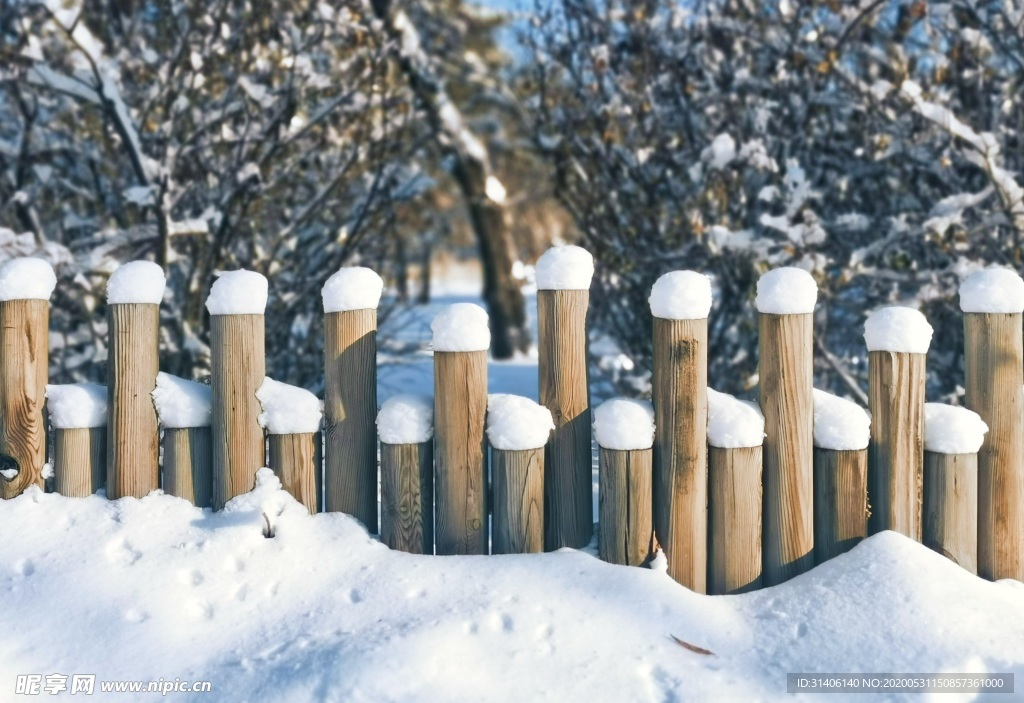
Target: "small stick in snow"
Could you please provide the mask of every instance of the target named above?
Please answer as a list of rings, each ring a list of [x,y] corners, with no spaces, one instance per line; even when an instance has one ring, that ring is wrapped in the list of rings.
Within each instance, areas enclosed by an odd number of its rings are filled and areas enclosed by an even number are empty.
[[[716,654],[708,649],[691,644],[674,635],[670,634],[672,640],[683,648],[700,655],[713,656]]]

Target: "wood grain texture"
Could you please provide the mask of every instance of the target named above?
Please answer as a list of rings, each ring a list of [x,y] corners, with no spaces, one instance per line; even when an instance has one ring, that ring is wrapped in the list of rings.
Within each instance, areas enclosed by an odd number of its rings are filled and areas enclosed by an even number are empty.
[[[586,318],[589,305],[589,290],[541,290],[537,292],[538,332],[539,401],[552,412],[555,429],[546,447],[545,460],[545,549],[549,551],[564,547],[581,548],[590,542],[593,532],[592,427],[589,388]]]
[[[813,383],[812,314],[782,315],[759,313],[760,347],[759,371],[760,381],[760,405],[765,418],[763,482],[763,576],[765,586],[777,585],[813,567]]]
[[[30,486],[43,487],[42,470],[46,456],[45,389],[48,378],[48,342],[49,302],[44,300],[0,300],[0,404],[0,470],[17,469],[18,473],[13,479],[0,478],[0,497],[7,499],[16,497]]]
[[[603,448],[599,448],[599,557],[609,563],[633,566],[641,566],[653,556],[653,519],[652,474],[653,454],[651,449],[624,451]]]
[[[104,486],[106,478],[106,452],[107,430],[106,426],[96,428],[53,428],[53,442],[54,492],[67,497],[88,497]]]
[[[157,413],[151,396],[159,370],[159,306],[155,304],[130,303],[108,305],[108,329],[109,343],[107,377],[108,406],[107,445],[107,495],[111,500],[127,496],[140,498],[159,488],[159,430]]]
[[[872,350],[869,354],[869,405],[872,417],[868,467],[869,535],[885,530],[893,530],[921,542],[921,510],[923,471],[924,410],[926,374],[926,355]]]
[[[674,579],[695,593],[705,593],[708,565],[707,345],[707,319],[691,320],[668,320],[655,317],[653,321],[652,390],[656,430],[653,450],[654,518],[655,532],[668,561],[668,573]]]
[[[946,556],[972,573],[978,574],[978,454],[942,454],[925,451],[924,461],[923,543],[928,547]]]
[[[834,450],[814,447],[814,547],[815,563],[819,564],[849,550],[867,536],[868,509],[867,504],[867,449],[855,450]]]
[[[544,551],[544,489],[545,453],[544,448],[524,450],[505,450],[491,448],[491,468],[493,488],[493,521],[492,553],[499,554],[539,553]]]
[[[989,579],[1011,578],[1024,581],[1024,391],[1021,384],[1024,371],[1021,314],[999,314],[965,313],[965,335],[966,407],[978,413],[989,428],[978,456],[979,525],[978,530],[978,575]]]
[[[743,593],[760,588],[762,581],[762,560],[761,543],[762,521],[762,473],[763,451],[761,446],[732,448],[709,447],[708,453],[709,499],[709,538],[707,592],[712,595]]]
[[[380,443],[381,469],[381,539],[391,549],[416,554],[434,554],[433,491],[434,476],[433,465],[433,439],[421,443],[403,444]]]
[[[199,507],[210,507],[212,502],[213,485],[212,456],[212,439],[210,427],[196,427],[194,428],[165,428],[163,435],[163,489],[165,493],[187,500]]]
[[[312,514],[320,512],[322,489],[320,478],[321,472],[321,433],[269,434],[269,446],[268,465],[280,479],[283,489],[289,493]]]
[[[326,510],[343,512],[360,519],[370,533],[378,533],[376,401],[376,343],[377,317],[375,308],[326,314],[324,319],[325,339],[325,400],[326,456],[325,474]]]
[[[248,314],[244,315],[215,315],[210,317],[211,333],[212,388],[213,494],[213,509],[219,510],[231,499],[254,488],[256,471],[265,465],[265,443],[263,429],[257,421],[262,409],[255,393],[265,378],[265,332],[263,315]]]

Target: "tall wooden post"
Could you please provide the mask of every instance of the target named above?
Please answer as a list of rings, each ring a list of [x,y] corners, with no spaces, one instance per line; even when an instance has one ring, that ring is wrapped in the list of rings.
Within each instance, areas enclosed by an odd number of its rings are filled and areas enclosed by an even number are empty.
[[[564,547],[581,548],[590,542],[593,531],[593,462],[592,455],[586,318],[589,305],[589,290],[593,273],[593,258],[581,247],[563,246],[550,249],[537,262],[539,400],[551,411],[556,428],[545,450],[545,549],[551,551]]]
[[[760,405],[765,417],[765,430],[763,478],[763,560],[765,585],[776,585],[813,567],[813,309],[816,298],[816,284],[807,272],[791,267],[768,272],[758,282],[757,306],[760,313]]]
[[[910,308],[890,307],[874,312],[865,323],[865,338],[869,354],[869,404],[872,417],[868,468],[869,534],[893,529],[915,540],[921,541],[921,506],[923,486],[923,455],[926,352],[931,340],[931,328],[921,313]]]
[[[45,390],[48,378],[48,344],[49,298],[56,285],[56,278],[50,264],[40,259],[29,257],[9,260],[0,265],[0,382],[0,498],[9,499],[19,495],[31,486],[43,487],[42,470],[45,462],[46,444],[44,412]]]
[[[435,425],[435,529],[436,554],[487,554],[489,539],[487,492],[487,472],[484,438],[487,397],[487,350],[490,341],[487,313],[476,304],[458,303],[441,311],[433,321]]]
[[[47,408],[54,435],[52,462],[54,473],[54,492],[69,497],[88,497],[103,487],[106,477],[106,428],[108,420],[107,388],[91,383],[46,386]]]
[[[325,411],[326,417],[325,510],[348,513],[363,522],[370,533],[378,533],[377,479],[376,390],[376,353],[377,309],[384,283],[374,271],[361,267],[346,267],[331,275],[323,289],[325,344]]]
[[[654,515],[655,532],[668,560],[668,574],[695,593],[706,593],[708,525],[707,392],[707,321],[712,299],[710,281],[706,276],[689,270],[662,275],[654,285],[650,300],[653,323],[652,368],[653,372],[652,395],[655,413],[656,433],[653,451]]]
[[[965,329],[966,406],[977,413],[990,429],[978,454],[978,574],[984,578],[1024,580],[1024,412],[1022,318],[1024,306],[1024,283],[1015,272],[991,268],[972,275],[961,286],[960,293]]]
[[[268,466],[278,477],[284,490],[288,492],[312,514],[320,512],[322,489],[321,436],[320,429],[323,415],[321,402],[312,391],[266,378],[255,394],[263,408],[259,420],[269,435],[269,453]]]
[[[377,417],[377,426],[380,439],[381,465],[381,540],[392,549],[417,554],[434,554],[434,490],[433,401],[432,397],[410,394],[401,394],[388,399],[382,406]]]
[[[256,472],[265,465],[265,445],[263,429],[258,420],[261,409],[255,393],[265,378],[265,331],[264,318],[268,285],[265,277],[252,271],[233,271],[222,274],[213,284],[206,306],[211,316],[212,416],[213,463],[214,475],[212,504],[215,510],[222,509],[229,500],[254,488]]]
[[[163,429],[163,476],[162,487],[165,493],[188,500],[198,507],[211,507],[213,486],[211,422],[212,418],[212,386],[176,377],[162,372],[157,375],[156,387],[152,394],[160,425]]]

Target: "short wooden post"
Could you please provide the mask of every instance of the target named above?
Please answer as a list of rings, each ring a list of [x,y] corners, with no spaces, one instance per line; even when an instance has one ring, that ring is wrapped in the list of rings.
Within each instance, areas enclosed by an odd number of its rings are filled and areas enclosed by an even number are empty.
[[[661,276],[654,285],[650,300],[653,323],[652,369],[653,373],[652,394],[657,428],[654,449],[654,521],[656,534],[668,560],[668,574],[695,593],[706,593],[708,533],[707,376],[707,327],[712,298],[710,282],[705,275],[690,271],[676,271]]]
[[[44,411],[45,389],[48,378],[48,351],[49,298],[56,285],[56,278],[50,264],[40,259],[27,257],[7,261],[0,265],[0,415],[0,498],[9,499],[19,495],[31,486],[43,487],[42,471],[45,462],[46,444]]]
[[[854,402],[814,389],[814,396],[814,547],[815,563],[819,564],[849,550],[867,536],[867,458],[870,439],[870,419],[866,412]]]
[[[816,283],[806,271],[793,268],[782,268],[768,272],[758,282],[757,304],[760,321],[759,347],[760,405],[765,417],[763,480],[763,561],[765,586],[777,585],[813,567],[813,309],[816,299]]]
[[[370,533],[378,533],[377,476],[377,439],[374,421],[377,413],[376,390],[376,354],[377,308],[383,289],[383,281],[374,271],[362,267],[346,267],[331,275],[323,289],[325,344],[325,369],[326,459],[325,472],[326,510],[344,512],[360,520]]]
[[[264,318],[268,286],[266,278],[255,272],[241,270],[223,273],[214,283],[207,301],[211,327],[213,482],[213,508],[218,511],[232,498],[254,488],[256,472],[265,465],[265,445],[263,429],[259,423],[260,405],[256,397],[256,391],[265,378],[265,333]]]
[[[964,312],[966,389],[965,406],[978,413],[990,429],[978,454],[978,575],[990,579],[1010,578],[1024,581],[1024,390],[1022,386],[1024,347],[1022,339],[1022,310],[1024,306],[1024,282],[1014,271],[989,269],[970,276],[960,288],[961,307]]]
[[[894,530],[920,542],[921,538],[921,517],[926,357],[932,330],[922,314],[910,308],[890,307],[874,312],[865,323],[865,338],[869,354],[869,404],[872,417],[868,467],[869,533],[874,534],[884,530]]]
[[[487,396],[487,350],[490,341],[487,313],[476,304],[458,303],[440,311],[433,321],[435,424],[435,530],[436,553],[440,555],[469,554],[487,554],[489,541],[487,490],[487,472],[484,437]]]
[[[256,393],[263,411],[258,419],[269,435],[269,454],[268,465],[278,477],[284,490],[288,492],[312,514],[320,512],[322,492],[321,434],[322,404],[316,395],[305,389],[266,378]]]
[[[416,554],[434,554],[433,481],[433,399],[428,396],[403,394],[391,398],[383,404],[377,417],[377,427],[380,440],[381,472],[381,540],[391,549]]]
[[[563,547],[582,548],[590,542],[593,532],[593,474],[586,318],[589,305],[589,290],[593,273],[593,258],[585,249],[574,246],[553,247],[539,258],[536,266],[537,280],[539,399],[551,411],[556,428],[545,451],[545,549],[552,551]]]
[[[211,424],[212,418],[212,386],[176,377],[162,372],[157,375],[156,387],[152,393],[160,424],[163,428],[163,489],[165,493],[187,500],[199,507],[211,507],[213,487]]]
[[[707,592],[712,595],[743,593],[761,588],[762,580],[762,445],[764,437],[764,417],[755,403],[738,400],[730,395],[707,389],[708,403],[708,421],[709,529]]]
[[[47,408],[54,435],[52,463],[54,471],[54,492],[67,497],[88,497],[103,487],[106,477],[106,432],[108,403],[107,390],[104,386],[90,383],[46,386]]]

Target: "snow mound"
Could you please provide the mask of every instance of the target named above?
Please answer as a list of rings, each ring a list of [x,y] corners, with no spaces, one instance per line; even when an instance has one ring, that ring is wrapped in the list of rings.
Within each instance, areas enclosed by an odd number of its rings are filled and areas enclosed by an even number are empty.
[[[322,290],[324,312],[329,313],[365,309],[376,309],[381,298],[384,282],[376,272],[366,267],[344,267],[329,277]]]
[[[223,272],[214,282],[205,305],[210,315],[255,314],[261,315],[265,313],[268,295],[268,281],[261,273],[245,270]]]
[[[660,276],[653,286],[649,300],[651,312],[654,317],[671,320],[703,319],[708,317],[712,304],[712,291],[710,279],[706,275],[691,271],[673,271]]]
[[[133,261],[122,265],[114,271],[107,283],[107,304],[127,304],[142,303],[159,305],[163,298],[166,282],[164,271],[158,264],[148,261]]]
[[[946,454],[969,454],[978,452],[983,444],[985,435],[989,428],[978,414],[966,408],[939,403],[925,403],[925,428],[924,447],[927,451]]]
[[[973,313],[1024,313],[1024,279],[1013,270],[992,267],[973,273],[964,280],[959,289],[961,311]]]
[[[602,448],[616,450],[638,450],[652,448],[655,429],[653,408],[650,401],[616,398],[604,402],[594,410],[594,428],[596,441]]]
[[[791,267],[780,267],[763,274],[758,281],[755,305],[760,313],[775,314],[805,314],[814,312],[817,295],[817,285],[810,273],[802,269]]]
[[[48,300],[56,286],[56,277],[51,265],[42,259],[34,257],[23,257],[8,260],[0,264],[0,301],[27,299]]]
[[[471,303],[456,303],[441,310],[434,318],[431,324],[434,351],[453,352],[483,351],[488,349],[490,345],[489,319],[487,313],[481,306]]]
[[[813,389],[814,415],[813,437],[815,446],[823,449],[838,450],[861,450],[868,446],[870,439],[870,417],[866,411],[854,402],[817,389]]]
[[[433,437],[433,397],[421,394],[399,394],[384,402],[378,413],[376,422],[380,441],[389,444],[408,444],[425,442]]]
[[[928,350],[933,333],[933,329],[922,313],[911,308],[903,307],[886,307],[871,313],[865,323],[864,337],[868,351],[882,351],[925,354]]]
[[[722,448],[736,448],[761,446],[765,437],[764,428],[764,417],[757,403],[738,399],[731,395],[708,388],[708,443],[712,446]]]
[[[55,428],[68,429],[102,427],[107,425],[108,392],[106,386],[90,383],[72,383],[74,384],[55,385],[51,384],[46,386],[46,403],[50,421]]]
[[[492,394],[488,396],[487,433],[489,441],[494,448],[502,450],[524,450],[540,448],[546,444],[552,431],[555,427],[550,409],[526,397],[509,394]]]
[[[323,405],[316,395],[305,389],[273,380],[267,376],[255,394],[260,403],[263,411],[258,418],[259,424],[266,429],[269,434],[297,434],[314,433],[319,431],[323,412]]]
[[[593,256],[583,248],[572,245],[551,247],[538,259],[535,269],[537,289],[542,290],[589,290],[594,272]]]
[[[160,424],[167,428],[180,428],[209,427],[212,422],[212,390],[210,386],[194,381],[184,379],[161,371],[156,378],[156,386],[152,394]]]

